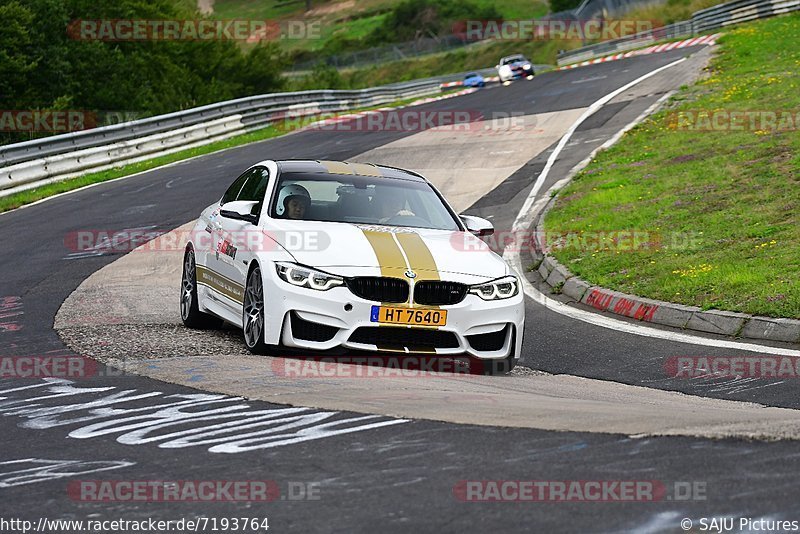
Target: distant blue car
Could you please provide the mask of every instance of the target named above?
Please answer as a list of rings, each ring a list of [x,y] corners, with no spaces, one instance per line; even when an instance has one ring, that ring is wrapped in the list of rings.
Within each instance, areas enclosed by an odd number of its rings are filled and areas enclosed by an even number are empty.
[[[485,87],[485,81],[483,77],[478,73],[473,72],[469,73],[465,76],[464,83],[465,87]]]

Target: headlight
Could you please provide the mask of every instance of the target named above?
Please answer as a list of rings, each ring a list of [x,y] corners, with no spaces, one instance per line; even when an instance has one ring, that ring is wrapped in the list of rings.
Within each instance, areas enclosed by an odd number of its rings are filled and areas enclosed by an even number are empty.
[[[474,285],[469,288],[469,293],[476,295],[485,300],[495,300],[506,299],[515,296],[518,291],[518,279],[514,276],[510,275],[482,284]]]
[[[523,65],[524,70],[531,70],[531,64],[527,63]]]
[[[333,287],[344,285],[344,281],[342,277],[337,276],[299,265],[291,263],[280,262],[276,264],[277,273],[279,277],[290,284],[315,290],[324,291],[328,290]]]

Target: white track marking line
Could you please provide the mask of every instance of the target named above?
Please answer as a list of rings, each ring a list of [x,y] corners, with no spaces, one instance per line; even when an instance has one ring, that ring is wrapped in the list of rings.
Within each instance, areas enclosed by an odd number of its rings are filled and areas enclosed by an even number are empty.
[[[535,182],[534,186],[515,220],[512,231],[521,231],[526,230],[531,215],[531,211],[537,195],[544,183],[553,165],[573,134],[582,123],[613,98],[639,83],[667,69],[682,63],[687,58],[683,58],[652,71],[640,77],[594,102],[576,121],[563,136],[549,157],[544,168]]]
[[[654,327],[631,323],[571,306],[550,298],[539,291],[522,275],[523,271],[518,247],[514,246],[509,249],[508,245],[504,251],[503,256],[519,274],[523,289],[526,295],[539,304],[555,312],[570,318],[605,328],[631,334],[677,342],[767,354],[800,357],[800,350],[784,349],[743,342],[706,338],[689,334],[658,329]],[[564,135],[550,156],[519,213],[513,225],[512,231],[516,233],[527,228],[531,219],[549,202],[549,196],[545,195],[537,200],[537,196],[558,156],[579,126],[590,116],[612,99],[631,87],[665,70],[684,62],[685,57],[642,76],[596,101],[576,121]],[[637,123],[642,117],[641,116],[602,146],[611,146],[625,130]],[[551,189],[563,187],[571,180],[567,177],[556,183]],[[647,115],[652,110],[648,109],[643,115]]]

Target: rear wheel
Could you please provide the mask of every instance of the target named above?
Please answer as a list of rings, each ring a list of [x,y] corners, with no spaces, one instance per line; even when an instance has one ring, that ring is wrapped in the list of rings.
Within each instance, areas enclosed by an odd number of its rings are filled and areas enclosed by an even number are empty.
[[[264,343],[264,327],[265,321],[264,300],[263,283],[260,268],[256,267],[249,273],[245,291],[243,307],[243,332],[246,345],[249,351],[255,354],[264,354],[268,352],[269,346]]]
[[[181,299],[180,304],[182,320],[185,326],[195,329],[211,329],[220,327],[222,321],[214,316],[204,313],[199,310],[196,274],[196,265],[194,252],[191,247],[187,247],[184,257],[181,287]]]

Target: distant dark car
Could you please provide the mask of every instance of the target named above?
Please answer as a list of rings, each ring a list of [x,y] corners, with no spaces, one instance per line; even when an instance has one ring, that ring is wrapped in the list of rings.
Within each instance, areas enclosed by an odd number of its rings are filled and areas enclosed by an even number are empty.
[[[485,80],[481,74],[473,72],[469,73],[465,76],[464,83],[465,87],[485,87]]]
[[[535,73],[533,66],[529,60],[522,55],[519,54],[510,56],[503,57],[497,66],[499,79],[502,84],[509,81],[523,78],[532,79]]]

